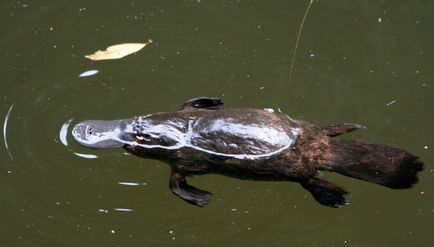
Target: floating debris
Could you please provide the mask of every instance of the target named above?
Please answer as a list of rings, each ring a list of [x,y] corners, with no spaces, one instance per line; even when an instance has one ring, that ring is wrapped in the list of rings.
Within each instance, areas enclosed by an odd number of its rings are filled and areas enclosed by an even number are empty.
[[[84,57],[94,61],[103,60],[115,59],[119,59],[131,54],[137,52],[149,44],[153,42],[153,41],[149,39],[148,42],[144,43],[126,43],[113,45],[108,47],[103,51],[99,50],[92,54],[88,55]]]
[[[390,101],[390,102],[385,105],[388,106],[389,106],[397,102],[395,101],[397,100],[394,100]]]
[[[171,239],[171,240],[175,240],[176,239],[176,235],[174,231],[172,230],[169,231],[169,235]]]

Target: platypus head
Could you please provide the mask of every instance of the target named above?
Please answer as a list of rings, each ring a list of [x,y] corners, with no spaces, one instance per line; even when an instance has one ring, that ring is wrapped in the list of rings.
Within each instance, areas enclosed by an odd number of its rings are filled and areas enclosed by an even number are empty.
[[[153,119],[152,116],[146,116],[135,118],[106,121],[102,120],[87,120],[79,123],[72,129],[72,134],[77,143],[84,147],[96,149],[103,148],[110,148],[123,147],[129,149],[133,147],[140,150],[157,148],[170,149],[174,149],[182,145],[183,135],[178,122],[171,120]]]
[[[87,120],[79,123],[72,129],[72,134],[77,143],[85,147],[97,149],[100,148],[109,148],[122,147],[129,143],[134,142],[134,137],[132,131],[127,131],[127,127],[132,123],[132,119],[124,119],[120,120],[113,120],[109,121],[99,120]]]

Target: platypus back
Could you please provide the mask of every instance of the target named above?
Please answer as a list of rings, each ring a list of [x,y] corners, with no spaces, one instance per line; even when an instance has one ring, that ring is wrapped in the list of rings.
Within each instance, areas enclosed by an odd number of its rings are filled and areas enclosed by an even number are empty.
[[[374,183],[395,189],[400,189],[409,188],[418,181],[417,173],[423,169],[423,163],[418,160],[418,157],[411,154],[404,150],[386,145],[373,143],[367,141],[345,140],[339,140],[332,138],[331,148],[333,155],[333,161],[330,165],[331,170],[344,175]]]

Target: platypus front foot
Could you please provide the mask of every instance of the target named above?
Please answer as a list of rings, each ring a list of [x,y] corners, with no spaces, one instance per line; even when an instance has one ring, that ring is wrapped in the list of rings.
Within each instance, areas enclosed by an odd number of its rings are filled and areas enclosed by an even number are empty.
[[[170,181],[169,185],[172,192],[179,197],[189,203],[199,207],[202,207],[208,204],[211,194],[210,192],[198,189],[188,184],[186,180],[185,176],[178,172],[172,171],[170,178]]]

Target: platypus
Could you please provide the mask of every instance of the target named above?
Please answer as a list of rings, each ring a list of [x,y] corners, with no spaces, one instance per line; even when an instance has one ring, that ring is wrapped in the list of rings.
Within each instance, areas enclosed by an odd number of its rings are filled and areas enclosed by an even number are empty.
[[[324,127],[320,127],[306,121],[294,119],[280,112],[275,112],[271,109],[225,108],[221,98],[200,97],[189,100],[182,105],[179,111],[157,113],[125,119],[108,121],[98,120],[89,120],[78,123],[72,130],[73,137],[82,146],[95,149],[104,148],[124,148],[129,152],[140,157],[157,159],[166,162],[171,168],[169,187],[173,193],[187,202],[200,207],[207,205],[210,199],[211,193],[194,187],[186,182],[188,176],[211,173],[224,175],[241,179],[271,181],[290,181],[299,183],[302,187],[310,192],[316,201],[323,205],[331,207],[339,207],[349,203],[347,196],[348,192],[341,186],[321,178],[320,171],[330,171],[395,189],[409,188],[418,181],[417,173],[423,169],[423,163],[415,156],[404,150],[387,145],[357,140],[339,140],[336,136],[366,127],[359,124],[349,123],[335,124]]]

